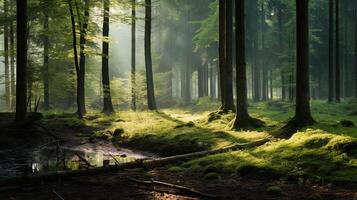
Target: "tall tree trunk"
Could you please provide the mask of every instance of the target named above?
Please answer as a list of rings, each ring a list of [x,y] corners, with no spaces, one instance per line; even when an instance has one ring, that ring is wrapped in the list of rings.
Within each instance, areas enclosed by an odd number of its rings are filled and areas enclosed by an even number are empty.
[[[220,93],[221,107],[220,109],[224,109],[226,107],[225,102],[225,96],[226,94],[225,89],[226,89],[224,81],[225,81],[225,77],[226,61],[226,14],[226,0],[219,0],[219,88],[218,88]]]
[[[224,106],[222,109],[224,111],[233,111],[235,110],[233,97],[233,0],[226,0],[226,53],[226,60],[224,81],[224,85],[225,89],[224,88],[225,93]]]
[[[16,111],[15,122],[22,122],[26,121],[27,117],[27,47],[28,49],[27,42],[27,4],[27,0],[17,0],[17,40],[17,66],[16,83],[17,81],[16,88]]]
[[[110,88],[109,67],[109,29],[110,23],[109,19],[110,15],[110,4],[109,0],[104,0],[104,9],[103,30],[103,40],[102,61],[102,76],[103,96],[103,113],[108,114],[110,114],[114,112],[112,101]]]
[[[336,41],[335,39],[336,45],[336,63],[335,67],[336,83],[336,102],[340,102],[340,92],[341,88],[340,83],[341,82],[340,77],[340,39],[339,32],[340,34],[339,11],[339,0],[336,0],[335,9],[336,27]]]
[[[355,15],[355,42],[354,40],[355,44],[354,44],[355,46],[355,74],[354,78],[355,84],[355,98],[357,98],[357,4],[356,2]]]
[[[262,99],[263,101],[267,101],[268,97],[268,81],[267,69],[265,58],[265,11],[264,2],[262,2],[261,5],[261,45],[261,51],[260,55],[261,59],[262,75]]]
[[[278,26],[279,44],[279,51],[280,57],[283,53],[283,15],[282,6],[283,5],[279,4],[278,11]],[[284,71],[282,65],[280,69],[281,83],[281,99],[284,100],[286,99],[286,93],[285,80],[285,76]],[[282,64],[281,60],[280,62],[280,66]]]
[[[131,109],[135,111],[137,106],[136,105],[136,0],[132,0],[132,21],[131,40],[131,83],[131,87],[132,85],[131,92]]]
[[[44,50],[43,54],[44,58],[43,62],[44,62],[43,71],[43,75],[44,93],[44,109],[47,110],[50,108],[49,91],[49,38],[48,34],[49,30],[49,18],[47,12],[44,12],[44,34],[43,38]]]
[[[145,34],[144,39],[145,45],[145,57],[146,75],[147,87],[147,91],[148,109],[151,110],[157,110],[156,102],[155,97],[154,87],[153,72],[152,65],[151,44],[151,31],[152,27],[151,23],[152,17],[152,7],[151,0],[145,0]]]
[[[11,107],[11,103],[10,84],[10,76],[9,57],[9,26],[8,19],[7,18],[5,22],[4,27],[4,57],[5,75],[5,95],[6,109],[10,109]],[[5,18],[9,17],[8,16],[8,1],[6,0],[4,0],[4,12]]]
[[[80,104],[81,104],[79,92],[78,93],[79,89],[78,88],[80,84],[80,69],[78,59],[77,43],[76,28],[75,18],[72,5],[71,0],[67,0],[68,6],[69,6],[69,10],[71,17],[72,35],[72,40],[73,38],[72,44],[73,48],[74,60],[76,73],[77,79],[77,95],[76,99],[77,103],[77,113],[79,118],[82,118],[84,114],[82,111]]]
[[[11,22],[10,27],[10,68],[11,76],[10,74],[11,96],[11,110],[13,110],[14,111],[16,106],[16,102],[15,98],[16,96],[16,92],[15,81],[16,83],[15,76],[15,43],[14,39],[15,35],[14,30],[14,26],[13,22]]]
[[[84,0],[84,16],[82,20],[81,21],[80,16],[79,7],[77,3],[77,11],[78,19],[80,30],[80,50],[79,71],[79,84],[77,89],[77,93],[79,97],[79,101],[80,105],[79,106],[80,112],[84,115],[86,114],[85,99],[85,84],[86,64],[86,55],[85,50],[88,24],[89,16],[89,0]]]
[[[309,29],[308,10],[309,0],[296,0],[296,9],[297,17],[296,15],[297,23],[297,38],[296,42],[297,48],[296,85],[296,110],[294,119],[289,123],[293,123],[294,126],[304,126],[309,125],[314,123],[310,110],[310,100],[309,77]]]
[[[334,28],[333,24],[334,20],[334,0],[329,0],[329,72],[328,81],[329,89],[328,98],[328,102],[333,102],[334,98],[334,62],[333,64],[334,58],[333,60],[334,52],[333,47],[334,47],[333,43],[334,39]]]
[[[233,129],[238,129],[245,128],[252,125],[253,119],[249,116],[248,112],[247,93],[247,77],[246,72],[245,37],[245,11],[244,0],[237,0],[235,4],[236,14],[236,48],[237,46],[236,53],[236,59],[237,57],[236,66],[236,88],[237,92],[236,107],[236,116],[233,125]]]

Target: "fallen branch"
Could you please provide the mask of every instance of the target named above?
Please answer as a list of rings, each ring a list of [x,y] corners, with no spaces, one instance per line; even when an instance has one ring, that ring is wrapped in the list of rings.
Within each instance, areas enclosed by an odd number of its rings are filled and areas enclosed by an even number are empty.
[[[111,157],[112,157],[116,164],[117,165],[121,164],[120,163],[115,157],[116,156],[114,156],[110,153],[107,154]]]
[[[88,168],[91,167],[96,167],[92,165],[91,165],[89,161],[86,160],[88,159],[86,159],[80,155],[76,152],[73,154],[76,155],[81,161],[85,163]]]
[[[209,150],[197,152],[186,154],[168,157],[155,159],[153,160],[145,160],[144,159],[143,164],[146,169],[152,169],[161,166],[167,165],[176,162],[180,161],[189,160],[193,158],[206,156],[209,155],[222,153],[241,149],[250,148],[260,146],[272,140],[272,136],[267,138],[255,141],[250,143],[238,144],[233,144],[233,145],[214,150]]]
[[[65,200],[63,197],[54,190],[51,191],[60,199],[63,200]]]
[[[164,182],[152,180],[150,181],[145,181],[137,179],[131,178],[127,178],[131,181],[139,184],[150,185],[155,185],[167,187],[179,190],[185,193],[186,194],[193,195],[201,197],[212,198],[216,198],[217,196],[210,194],[204,193],[196,190],[192,188],[189,188],[184,186],[176,185]]]

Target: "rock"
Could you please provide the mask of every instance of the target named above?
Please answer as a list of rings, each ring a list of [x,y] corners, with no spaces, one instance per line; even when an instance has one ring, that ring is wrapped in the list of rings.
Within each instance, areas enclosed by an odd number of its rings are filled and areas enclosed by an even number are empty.
[[[124,129],[120,128],[119,128],[115,129],[115,131],[113,133],[113,137],[121,137],[124,132],[125,132]]]
[[[355,125],[352,121],[348,120],[343,120],[339,122],[341,126],[346,127],[355,127]]]

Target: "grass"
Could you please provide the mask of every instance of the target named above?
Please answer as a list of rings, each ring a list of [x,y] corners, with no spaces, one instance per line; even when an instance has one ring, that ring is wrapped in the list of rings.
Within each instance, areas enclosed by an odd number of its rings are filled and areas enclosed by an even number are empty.
[[[331,104],[321,101],[313,101],[311,105],[313,116],[318,123],[295,134],[292,138],[274,141],[257,148],[214,155],[191,161],[175,166],[171,166],[168,170],[176,172],[194,172],[200,174],[208,180],[214,180],[226,176],[239,176],[248,173],[259,173],[272,174],[296,179],[302,182],[306,181],[337,182],[350,182],[357,183],[357,128],[342,127],[338,121],[349,120],[357,124],[357,104],[346,102],[339,104]],[[271,132],[281,127],[294,115],[294,105],[288,102],[275,101],[262,103],[250,103],[249,110],[251,115],[266,122],[266,127],[249,131],[232,131],[228,124],[235,118],[233,113],[217,116],[211,122],[208,118],[209,114],[219,105],[206,99],[197,101],[195,106],[181,108],[165,109],[158,112],[145,111],[141,112],[123,111],[110,116],[94,113],[89,114],[85,119],[79,120],[71,116],[64,118],[46,115],[47,120],[62,123],[68,123],[71,127],[84,126],[103,127],[103,130],[93,133],[93,137],[111,140],[120,145],[151,152],[166,156],[174,155],[223,147],[234,143],[249,142],[269,136]],[[125,131],[118,137],[112,136],[116,129],[121,129]]]

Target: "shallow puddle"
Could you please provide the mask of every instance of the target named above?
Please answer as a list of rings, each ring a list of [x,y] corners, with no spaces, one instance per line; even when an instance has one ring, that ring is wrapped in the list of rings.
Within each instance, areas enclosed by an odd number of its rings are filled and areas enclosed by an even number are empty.
[[[6,151],[0,152],[0,179],[19,176],[23,176],[34,173],[43,172],[48,172],[68,170],[73,170],[84,169],[90,167],[100,167],[104,165],[112,165],[129,162],[139,159],[152,158],[156,156],[147,153],[137,152],[122,148],[118,149],[109,143],[103,143],[99,144],[85,144],[73,147],[53,144],[53,145],[35,149],[30,152],[26,152]]]

